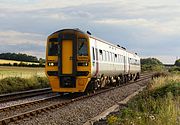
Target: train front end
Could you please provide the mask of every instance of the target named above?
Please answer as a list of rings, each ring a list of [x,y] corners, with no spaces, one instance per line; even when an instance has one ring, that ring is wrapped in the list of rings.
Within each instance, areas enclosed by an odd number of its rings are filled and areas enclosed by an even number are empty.
[[[64,29],[66,30],[61,30],[54,33],[49,36],[47,40],[46,57],[46,68],[45,66],[46,73],[53,91],[56,92],[84,92],[91,78],[91,65],[90,56],[89,39],[88,35],[81,31],[73,29]]]

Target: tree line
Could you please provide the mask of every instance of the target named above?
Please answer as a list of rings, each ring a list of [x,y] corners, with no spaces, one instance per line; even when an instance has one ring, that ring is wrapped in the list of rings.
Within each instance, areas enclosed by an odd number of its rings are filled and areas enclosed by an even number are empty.
[[[161,63],[158,59],[154,58],[143,58],[145,59],[141,59],[141,70],[144,71],[161,71],[165,70],[165,67],[162,62]],[[180,71],[180,59],[179,59],[177,60],[176,60],[174,64],[167,70],[171,72],[177,71]]]
[[[45,63],[45,59],[40,58],[39,60],[37,57],[25,54],[19,53],[1,53],[0,55],[0,59],[11,60],[19,61],[30,62],[41,63]]]

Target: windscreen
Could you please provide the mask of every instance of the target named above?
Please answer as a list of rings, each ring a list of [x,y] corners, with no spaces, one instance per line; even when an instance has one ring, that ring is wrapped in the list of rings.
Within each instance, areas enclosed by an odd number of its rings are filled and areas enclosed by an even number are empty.
[[[51,56],[57,56],[58,54],[58,43],[56,42],[49,42],[48,47],[48,55]]]
[[[78,56],[88,56],[88,48],[87,39],[83,38],[79,38],[78,41]]]

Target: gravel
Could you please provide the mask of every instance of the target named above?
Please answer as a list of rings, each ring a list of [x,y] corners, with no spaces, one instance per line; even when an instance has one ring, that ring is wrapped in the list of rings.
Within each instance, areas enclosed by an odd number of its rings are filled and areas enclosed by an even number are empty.
[[[27,125],[31,124],[34,125],[42,125],[46,124],[51,125],[81,125],[91,118],[96,116],[100,113],[112,106],[118,102],[122,100],[139,89],[143,86],[147,84],[147,82],[144,83],[132,84],[113,90],[107,92],[102,94],[78,101],[70,104],[66,106],[49,111],[46,112],[38,115],[34,117],[26,118],[22,120],[16,121],[16,123],[9,123],[12,124],[23,124]]]
[[[0,110],[0,119],[2,119],[10,116],[15,115],[19,113],[21,113],[32,110],[38,108],[42,107],[43,106],[49,105],[56,99],[51,99],[51,100],[40,102],[42,104],[37,103],[35,104],[22,107],[14,108],[13,109],[4,111]],[[21,99],[16,101],[12,101],[4,103],[0,103],[0,108],[2,108],[15,105],[19,104],[26,103],[38,100],[48,98],[46,97],[50,97],[55,94],[46,94],[44,95],[39,96],[23,99]]]

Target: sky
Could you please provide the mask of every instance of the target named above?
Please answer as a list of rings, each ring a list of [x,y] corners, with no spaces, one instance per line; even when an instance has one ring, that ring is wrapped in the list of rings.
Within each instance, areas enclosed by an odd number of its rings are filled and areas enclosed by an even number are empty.
[[[143,58],[152,57],[157,58],[165,64],[173,64],[176,59],[180,58],[180,4],[179,0],[88,0],[90,1],[82,0],[70,0],[72,1],[64,0],[0,0],[0,53],[9,52],[24,53],[45,58],[45,48],[47,36],[58,30],[66,28],[78,28],[84,31],[90,31],[92,35],[115,44],[126,47],[128,51],[137,52],[139,56]]]

